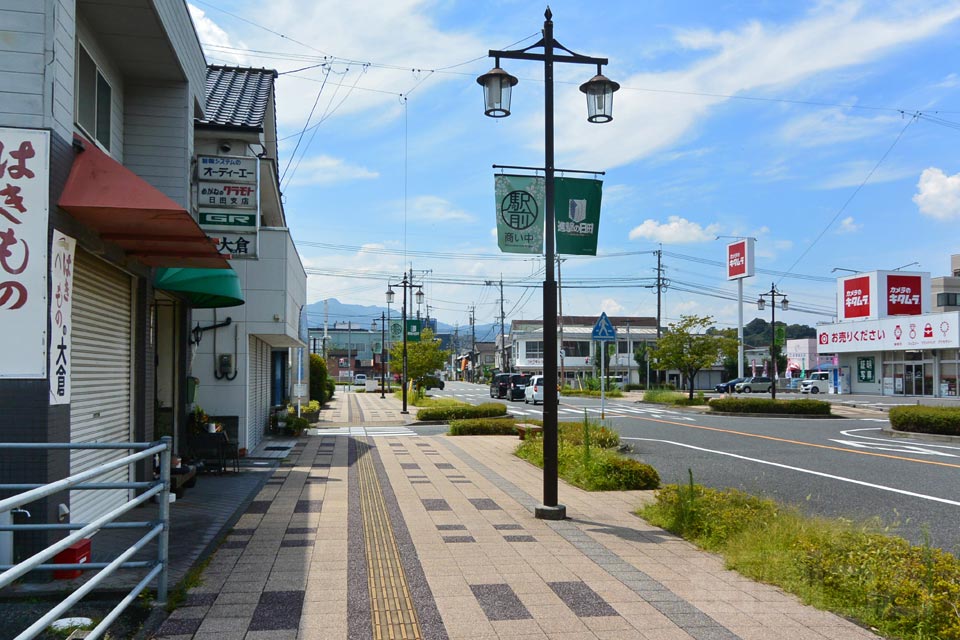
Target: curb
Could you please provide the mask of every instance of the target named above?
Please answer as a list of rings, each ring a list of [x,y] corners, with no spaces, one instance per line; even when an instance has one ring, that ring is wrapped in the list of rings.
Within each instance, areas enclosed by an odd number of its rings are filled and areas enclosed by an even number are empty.
[[[927,442],[933,442],[955,444],[960,445],[960,436],[954,436],[942,434],[931,434],[919,432],[907,432],[894,430],[888,423],[882,427],[883,432],[896,438],[909,438]]]

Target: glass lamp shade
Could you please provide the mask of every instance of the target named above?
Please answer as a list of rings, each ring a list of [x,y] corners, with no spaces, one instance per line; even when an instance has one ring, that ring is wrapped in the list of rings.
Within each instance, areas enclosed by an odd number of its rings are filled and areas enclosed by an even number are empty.
[[[781,306],[782,310],[787,311],[789,308],[789,302],[785,297],[782,301]]]
[[[586,94],[588,111],[588,121],[594,123],[604,123],[612,121],[613,93],[620,89],[619,84],[598,73],[596,76],[580,86],[580,90]]]
[[[424,295],[422,289],[418,289],[415,295],[417,305],[419,305],[423,303]]]
[[[765,301],[762,297],[757,300],[757,306],[759,311],[761,311],[765,310]]]
[[[388,289],[385,294],[387,303],[392,304],[394,300],[395,296],[395,294],[391,287],[388,287]]]
[[[518,79],[497,66],[477,78],[478,84],[482,85],[484,93],[484,112],[486,116],[497,118],[509,116],[510,111],[512,87],[518,83]]]

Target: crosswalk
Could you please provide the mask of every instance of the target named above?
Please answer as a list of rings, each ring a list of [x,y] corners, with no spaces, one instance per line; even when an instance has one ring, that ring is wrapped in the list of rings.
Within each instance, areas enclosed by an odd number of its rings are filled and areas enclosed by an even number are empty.
[[[325,429],[318,429],[314,430],[316,435],[325,436],[342,436],[365,437],[419,437],[418,433],[404,426],[374,427],[354,426]]]
[[[605,407],[604,415],[610,417],[624,417],[637,416],[663,418],[668,418],[674,420],[692,421],[694,419],[679,412],[659,407],[642,407],[612,403]],[[582,418],[585,410],[589,417],[599,417],[602,410],[598,407],[577,408],[565,406],[561,406],[557,409],[560,420]],[[508,412],[515,415],[542,417],[542,410],[540,406],[532,407],[526,404],[519,408],[509,404]]]

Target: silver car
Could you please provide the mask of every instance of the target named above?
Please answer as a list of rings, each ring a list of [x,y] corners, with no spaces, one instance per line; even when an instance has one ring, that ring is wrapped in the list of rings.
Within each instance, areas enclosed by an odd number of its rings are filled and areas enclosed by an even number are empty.
[[[734,389],[736,393],[751,393],[755,392],[766,393],[770,393],[773,382],[770,377],[754,376],[745,379],[735,385]]]

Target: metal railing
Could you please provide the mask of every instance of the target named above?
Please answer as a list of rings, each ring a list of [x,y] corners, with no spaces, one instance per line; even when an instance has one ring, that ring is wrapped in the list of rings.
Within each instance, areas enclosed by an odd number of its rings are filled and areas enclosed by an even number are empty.
[[[74,449],[127,450],[133,453],[102,464],[92,469],[46,484],[0,484],[0,492],[23,491],[0,501],[0,537],[6,536],[12,547],[12,537],[18,531],[73,531],[65,537],[17,564],[0,564],[0,590],[34,570],[100,570],[14,639],[27,640],[35,637],[89,593],[105,582],[119,569],[149,569],[146,575],[121,600],[85,638],[93,640],[103,637],[109,627],[151,582],[156,579],[156,605],[165,605],[167,599],[169,563],[169,499],[172,438],[164,437],[160,441],[145,443],[0,443],[0,450],[40,449],[45,450]],[[44,524],[12,524],[11,514],[23,510],[24,506],[68,489],[84,490],[136,489],[142,493],[88,523]],[[47,562],[62,551],[102,529],[116,529],[143,528],[147,532],[110,562],[53,563]],[[160,479],[144,482],[92,482],[98,477],[115,470],[158,455]],[[117,518],[155,497],[159,500],[158,516],[155,521],[131,522],[116,522]],[[157,544],[156,561],[130,561],[132,557],[155,539]]]

